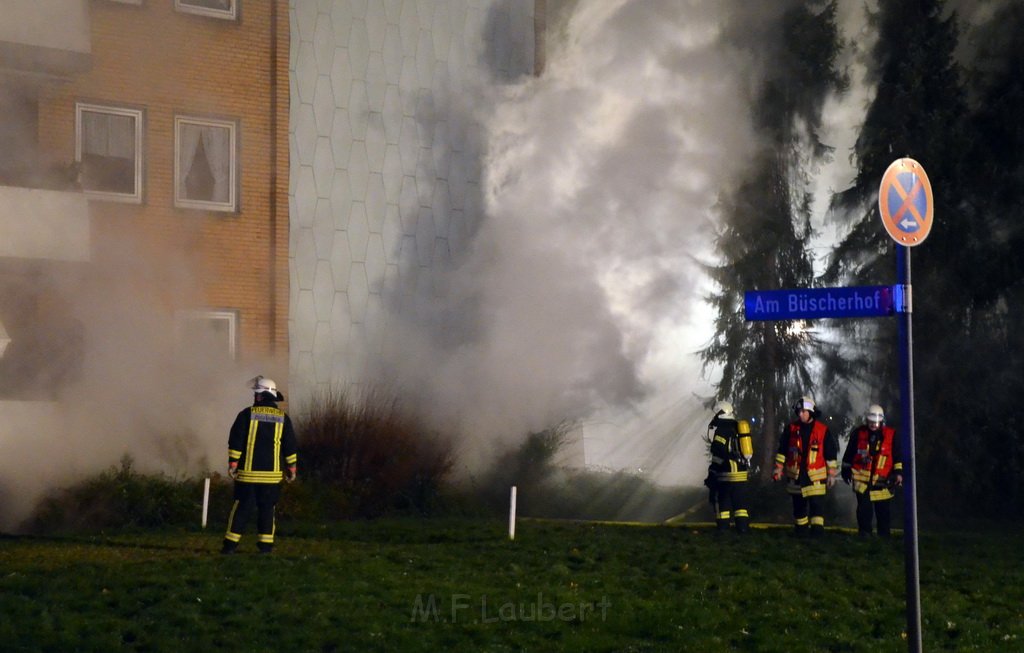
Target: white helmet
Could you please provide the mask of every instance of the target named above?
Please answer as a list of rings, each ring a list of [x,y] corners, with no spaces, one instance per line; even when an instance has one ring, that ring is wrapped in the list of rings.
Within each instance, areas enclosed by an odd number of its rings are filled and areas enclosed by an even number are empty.
[[[716,406],[715,410],[716,416],[720,416],[725,419],[735,419],[733,405],[727,401],[722,401]]]
[[[251,388],[255,394],[267,393],[272,395],[278,400],[283,400],[283,395],[277,390],[277,385],[273,380],[260,375],[258,375],[251,380]]]
[[[878,426],[885,422],[884,412],[881,406],[876,404],[872,404],[868,408],[865,415],[865,421],[870,425]]]
[[[798,413],[803,410],[807,410],[814,414],[816,407],[813,397],[809,396],[802,396],[794,407],[795,411]]]

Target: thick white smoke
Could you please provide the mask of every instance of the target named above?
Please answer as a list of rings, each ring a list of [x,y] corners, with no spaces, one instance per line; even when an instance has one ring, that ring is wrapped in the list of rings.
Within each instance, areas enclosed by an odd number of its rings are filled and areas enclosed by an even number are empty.
[[[716,198],[733,182],[759,144],[749,116],[761,62],[756,42],[739,49],[721,39],[730,24],[768,25],[784,2],[652,0],[583,0],[558,24],[550,25],[545,73],[481,92],[466,118],[483,125],[486,133],[485,215],[453,269],[427,280],[425,323],[406,322],[384,358],[403,383],[439,416],[473,438],[475,455],[484,456],[496,441],[573,418],[582,420],[588,463],[618,468],[644,466],[666,481],[698,483],[704,462],[699,436],[707,417],[696,398],[711,393],[693,353],[710,336],[713,317],[701,300],[707,282],[694,260],[709,261]],[[184,474],[205,464],[219,469],[229,420],[250,398],[239,379],[273,370],[219,364],[200,343],[181,348],[170,308],[196,292],[181,252],[168,251],[165,261],[131,256],[136,244],[123,243],[124,257],[87,281],[61,288],[83,328],[86,346],[80,382],[70,387],[61,406],[3,403],[4,426],[0,431],[0,528],[12,528],[46,489],[114,464],[124,452],[134,456],[139,467]],[[864,83],[863,71],[873,37],[861,0],[842,0],[839,5],[852,85],[849,93],[828,100],[825,141],[836,147],[835,161],[816,177],[819,197],[846,186],[852,177],[849,153],[873,90]],[[971,26],[983,24],[997,3],[951,3],[968,14]]]
[[[40,396],[0,402],[4,421],[0,428],[0,529],[15,529],[49,489],[62,487],[117,464],[123,455],[132,457],[136,471],[182,478],[208,470],[220,470],[226,463],[227,431],[236,413],[252,399],[244,380],[254,375],[259,361],[253,359],[244,370],[225,355],[222,345],[182,334],[179,307],[194,306],[199,293],[186,253],[173,248],[158,252],[126,237],[97,259],[69,273],[58,265],[40,265],[32,285],[46,288],[46,296],[56,300],[79,328],[71,329],[82,344],[62,351],[62,382],[39,388]],[[56,324],[36,323],[35,339],[58,344],[68,331],[68,322]],[[35,361],[23,369],[47,369],[58,351],[52,346],[34,350]],[[5,301],[4,313],[10,316],[23,308]],[[8,384],[27,384],[31,379],[6,377]],[[12,342],[9,354],[22,343]]]
[[[457,346],[416,348],[418,323],[401,338],[403,371],[439,414],[460,416],[459,430],[474,435],[486,450],[495,439],[518,436],[569,419],[583,420],[588,463],[617,467],[663,460],[680,436],[696,446],[697,465],[704,464],[696,424],[703,420],[696,396],[710,394],[693,353],[710,335],[711,317],[701,300],[704,277],[695,261],[710,259],[714,205],[720,192],[744,168],[759,143],[751,129],[749,92],[755,54],[732,47],[721,38],[735,12],[761,13],[752,3],[648,2],[607,0],[578,2],[565,25],[550,25],[545,72],[496,89],[479,114],[487,133],[484,187],[485,215],[459,267],[439,281],[438,305],[463,311],[446,324],[470,322]]]
[[[734,184],[761,143],[751,127],[752,104],[778,45],[780,18],[791,3],[587,0],[548,14],[567,21],[550,25],[544,74],[523,78],[482,102],[480,115],[488,136],[484,192],[486,214],[460,267],[434,284],[436,305],[459,309],[464,320],[445,321],[450,341],[438,348],[436,336],[416,348],[418,324],[402,337],[404,371],[439,414],[460,416],[462,431],[475,435],[486,450],[496,438],[516,436],[570,418],[582,419],[588,463],[615,468],[644,468],[663,481],[698,482],[704,461],[699,438],[707,419],[698,399],[711,395],[711,379],[702,377],[694,352],[710,338],[714,316],[701,299],[709,284],[694,261],[711,262],[716,198]],[[852,148],[875,90],[865,78],[876,36],[868,18],[878,4],[843,0],[837,4],[840,35],[845,44],[839,64],[849,77],[849,89],[826,99],[821,136],[835,156],[813,171],[815,253],[823,261],[837,235],[826,213],[831,194],[848,186],[855,173]]]

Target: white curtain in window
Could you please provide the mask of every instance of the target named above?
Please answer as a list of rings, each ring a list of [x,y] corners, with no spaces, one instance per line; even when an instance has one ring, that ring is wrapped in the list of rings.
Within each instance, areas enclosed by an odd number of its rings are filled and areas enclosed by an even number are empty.
[[[83,154],[91,154],[105,156],[107,147],[107,133],[109,129],[109,115],[84,110],[81,115],[81,148]]]
[[[131,117],[92,111],[82,111],[82,152],[95,155],[128,159],[134,159],[135,153],[135,119]]]
[[[229,128],[208,126],[202,128],[202,136],[204,149],[214,180],[213,201],[221,203],[230,201],[230,185],[231,181],[230,170],[231,163],[230,142]]]
[[[201,126],[184,123],[180,123],[178,136],[179,144],[179,163],[178,196],[182,199],[189,199],[186,187],[186,182],[195,161],[195,157],[201,134]]]
[[[127,159],[135,159],[135,118],[121,115],[108,115],[110,127],[108,134],[108,152],[110,156]]]

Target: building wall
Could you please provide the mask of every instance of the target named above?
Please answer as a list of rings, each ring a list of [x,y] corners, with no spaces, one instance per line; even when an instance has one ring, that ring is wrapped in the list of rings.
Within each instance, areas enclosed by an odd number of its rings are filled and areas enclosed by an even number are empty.
[[[90,0],[92,68],[68,83],[45,88],[40,98],[39,140],[42,153],[53,161],[73,161],[75,154],[75,101],[141,108],[144,112],[143,153],[143,201],[137,204],[90,200],[93,263],[101,275],[106,265],[120,273],[134,269],[151,276],[159,290],[161,266],[167,277],[187,276],[193,294],[183,300],[168,292],[164,303],[167,310],[218,308],[238,311],[238,346],[240,358],[276,358],[284,371],[287,359],[288,268],[287,143],[289,20],[286,0],[241,0],[239,20],[225,20],[175,11],[173,0],[147,0],[137,5],[104,0]],[[176,113],[238,120],[239,158],[239,211],[231,213],[175,208],[173,190],[174,158],[174,118]],[[272,23],[277,35],[276,52],[272,41]],[[277,77],[277,94],[272,93],[273,76]]]
[[[290,214],[290,373],[294,399],[307,397],[319,388],[346,386],[374,376],[376,360],[389,336],[394,338],[396,313],[413,310],[432,274],[456,263],[482,213],[480,182],[485,146],[481,124],[472,104],[484,85],[503,83],[534,72],[534,0],[291,0]]]

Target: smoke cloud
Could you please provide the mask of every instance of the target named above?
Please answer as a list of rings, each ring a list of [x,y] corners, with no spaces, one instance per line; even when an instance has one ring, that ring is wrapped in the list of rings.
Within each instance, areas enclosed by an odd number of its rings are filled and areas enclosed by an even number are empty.
[[[391,363],[439,416],[458,415],[458,430],[472,434],[480,448],[570,419],[582,421],[589,462],[612,467],[662,462],[680,438],[693,445],[697,464],[703,466],[700,397],[711,394],[693,353],[709,338],[711,317],[700,299],[707,283],[697,262],[710,260],[716,197],[744,168],[759,144],[750,126],[750,96],[759,54],[749,43],[741,50],[723,38],[739,17],[753,25],[780,12],[757,3],[581,1],[564,14],[565,24],[550,25],[545,72],[492,90],[475,115],[486,130],[487,147],[483,185],[485,216],[458,266],[430,284],[435,311],[406,324]]]
[[[483,188],[485,215],[457,267],[430,280],[429,307],[405,324],[399,346],[385,355],[437,415],[457,416],[458,428],[486,452],[496,439],[509,438],[571,418],[582,421],[588,464],[646,470],[660,480],[697,483],[705,463],[700,437],[708,417],[700,401],[712,394],[713,369],[705,379],[694,354],[710,338],[713,316],[701,299],[709,284],[696,262],[712,262],[718,194],[735,183],[762,142],[752,130],[750,110],[780,44],[780,18],[796,2],[633,2],[606,0],[549,4],[549,38],[545,72],[492,90],[471,118],[484,126],[487,145]],[[821,137],[835,155],[812,172],[814,250],[821,264],[840,233],[826,212],[833,193],[849,186],[855,175],[853,145],[875,91],[867,75],[876,34],[868,17],[878,3],[840,0],[836,19],[845,45],[838,65],[849,74],[850,88],[825,100]],[[995,14],[992,2],[986,11],[971,11],[971,25]]]
[[[182,331],[185,323],[176,307],[194,306],[199,293],[186,252],[173,247],[161,253],[143,242],[121,239],[91,263],[42,263],[4,277],[9,289],[16,278],[27,291],[5,294],[1,313],[6,324],[24,312],[33,317],[29,328],[10,329],[12,341],[2,361],[5,383],[0,430],[0,529],[15,529],[49,489],[63,486],[117,464],[122,455],[132,456],[136,471],[184,477],[224,465],[227,432],[236,412],[252,399],[243,381],[257,372],[240,367],[226,355],[223,345],[199,332]]]
[[[481,460],[496,442],[572,419],[581,420],[589,463],[616,468],[642,466],[664,481],[696,482],[705,463],[700,436],[707,417],[700,400],[712,392],[693,353],[710,337],[712,317],[701,299],[708,283],[697,263],[711,260],[717,194],[737,179],[759,145],[749,114],[771,37],[769,28],[785,3],[588,0],[551,12],[545,73],[498,86],[481,80],[474,107],[464,107],[466,124],[480,125],[486,144],[483,215],[450,270],[432,271],[421,281],[417,309],[397,314],[397,336],[384,346],[385,368],[443,424],[468,435],[467,456]],[[64,307],[83,342],[76,376],[60,385],[59,402],[3,401],[0,431],[0,529],[15,526],[45,490],[111,465],[128,452],[141,470],[182,474],[221,463],[229,420],[251,398],[238,379],[274,372],[251,360],[245,368],[218,358],[212,344],[180,337],[173,307],[187,305],[197,291],[184,250],[170,249],[159,255],[135,242],[123,242],[105,252],[87,275],[75,270],[32,269],[29,279],[15,283],[48,290],[5,294],[2,316],[14,340],[18,335],[11,319],[46,295]],[[848,155],[872,92],[862,76],[872,37],[861,0],[839,2],[852,88],[827,102],[825,140],[836,147],[835,161],[817,176],[819,198],[853,179]],[[972,30],[985,24],[1003,3],[964,3]],[[47,334],[45,325],[36,336],[51,343],[67,341],[64,331]],[[740,49],[733,38],[739,26],[748,26],[750,38]],[[40,352],[40,361],[60,351],[50,347]]]

